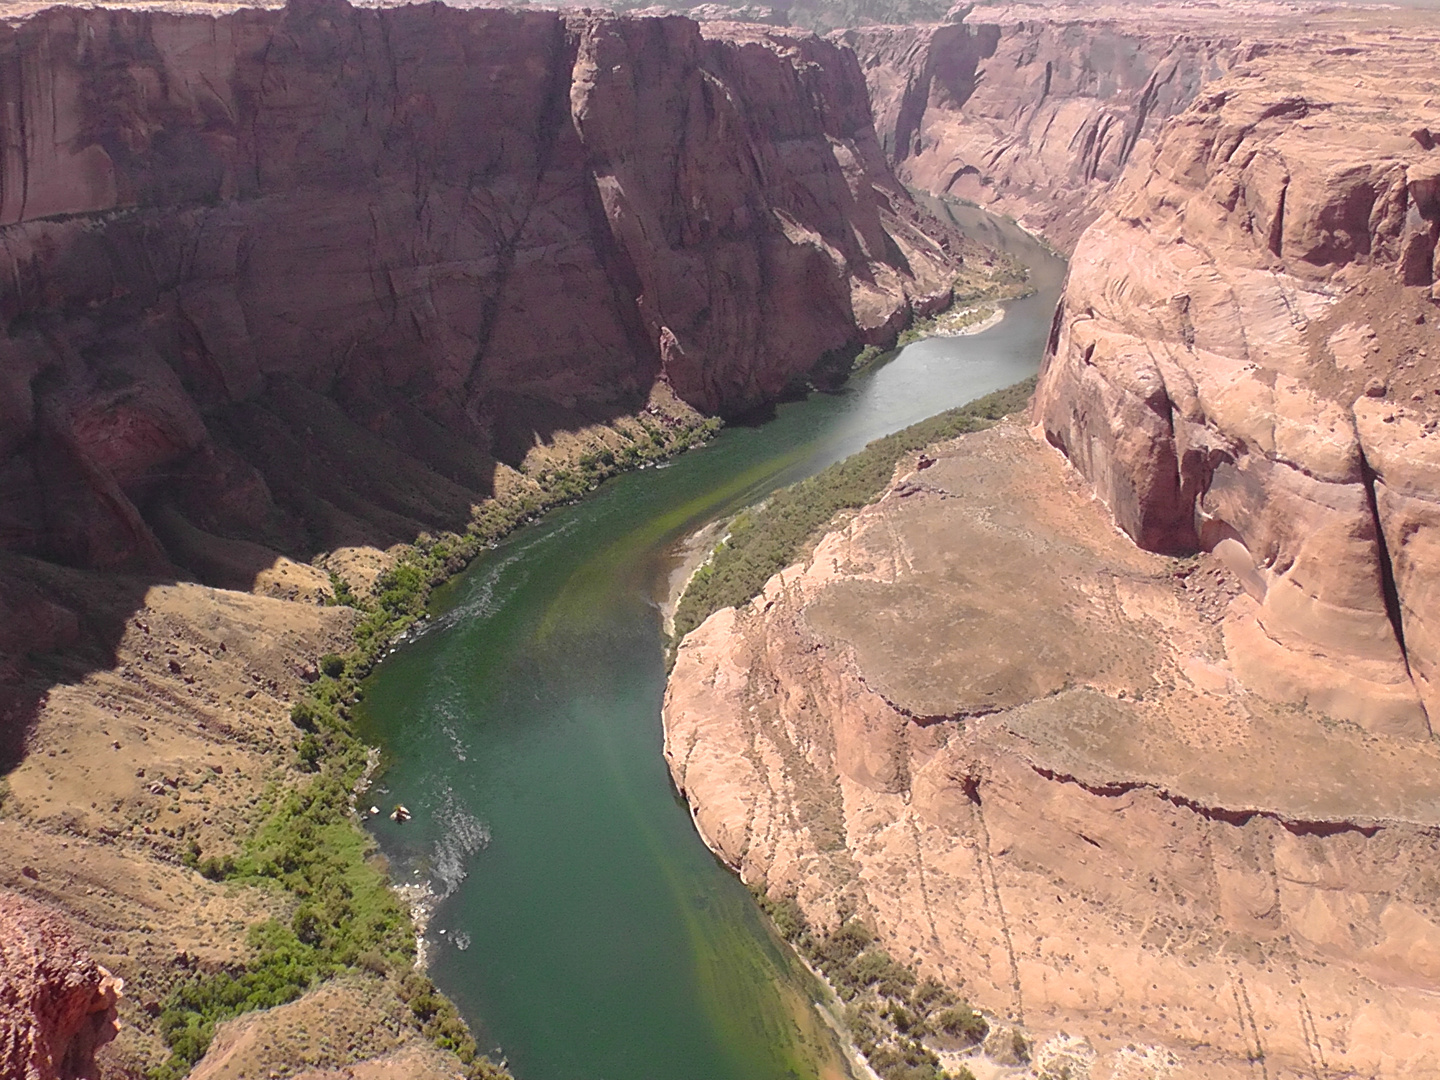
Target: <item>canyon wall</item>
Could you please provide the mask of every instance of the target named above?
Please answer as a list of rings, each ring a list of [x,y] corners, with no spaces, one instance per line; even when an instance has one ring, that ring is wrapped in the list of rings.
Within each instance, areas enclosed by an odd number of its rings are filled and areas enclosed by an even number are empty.
[[[377,549],[472,523],[491,495],[533,507],[543,476],[600,455],[672,445],[707,412],[744,411],[771,401],[826,360],[842,371],[862,344],[888,342],[911,315],[943,305],[964,259],[983,251],[920,212],[891,173],[872,131],[863,79],[850,52],[800,32],[573,13],[297,3],[282,9],[44,9],[0,26],[0,589],[0,884],[68,912],[84,945],[128,983],[121,1035],[101,1053],[106,1076],[142,1077],[168,1056],[155,1021],[175,981],[245,962],[247,926],[290,913],[282,894],[205,879],[190,863],[241,845],[273,785],[302,783],[289,712],[323,654],[346,651],[355,617],[311,558],[321,552],[361,592],[388,563]],[[429,1046],[390,984],[362,975],[317,989],[272,1017],[229,1024],[205,1068],[212,1077],[371,1063],[385,1075],[454,1076],[460,1061]]]
[[[998,1024],[1021,1023],[1038,1045],[1083,1039],[1083,1076],[1129,1080],[1428,1076],[1440,1069],[1435,1033],[1440,987],[1440,751],[1434,740],[1374,734],[1293,702],[1276,703],[1243,690],[1227,612],[1246,597],[1242,580],[1215,555],[1181,561],[1140,550],[1118,531],[1083,479],[1015,419],[905,461],[883,498],[825,536],[808,559],[777,574],[751,604],[715,613],[680,645],[665,701],[666,756],[703,837],[746,880],[795,901],[812,925],[827,931],[851,915],[873,928],[890,955],[953,987]],[[968,1060],[977,1076],[995,1066]]]
[[[855,49],[869,87],[877,134],[896,172],[906,184],[930,193],[972,201],[1010,215],[1063,251],[1072,250],[1082,231],[1109,203],[1110,193],[1129,161],[1151,149],[1165,121],[1187,109],[1208,83],[1265,58],[1349,49],[1351,36],[1370,36],[1384,46],[1390,33],[1424,32],[1425,14],[1392,10],[1381,18],[1361,7],[1319,10],[1301,3],[1249,3],[1242,11],[1182,4],[1098,5],[965,4],[956,6],[942,23],[899,26],[859,26],[834,32],[831,39]]]
[[[932,25],[864,27],[836,32],[833,38],[855,49],[869,84],[878,135],[898,174],[909,184],[934,194],[974,201],[1010,215],[1066,251],[1099,211],[1108,190],[1138,149],[1152,141],[1164,120],[1188,107],[1202,85],[1258,51],[1249,37],[1274,11],[1264,4],[1248,15],[1244,31],[1210,15],[1197,23],[1194,12],[1157,6],[1131,10],[996,6],[955,12],[963,21]]]
[[[1433,549],[1440,478],[1429,439],[1440,419],[1440,288],[1440,151],[1427,123],[1440,130],[1426,56],[1439,40],[1432,34],[1413,43],[1377,42],[1256,65],[1208,88],[1192,109],[1169,124],[1151,156],[1134,167],[1078,244],[1034,406],[1038,427],[1091,482],[1121,527],[1143,547],[1159,551],[1215,550],[1247,585],[1226,626],[1237,671],[1246,687],[1281,700],[1302,701],[1371,730],[1427,738],[1439,703]]]
[[[964,242],[923,217],[890,173],[872,133],[864,85],[850,53],[804,34],[734,27],[702,31],[694,22],[429,6],[362,10],[331,2],[219,15],[51,9],[2,29],[0,72],[10,109],[0,126],[0,308],[7,330],[0,380],[0,546],[87,567],[196,575],[249,587],[226,568],[368,540],[383,547],[433,525],[463,529],[472,503],[493,491],[498,469],[562,433],[640,411],[657,382],[700,411],[738,411],[769,401],[825,357],[891,338],[912,312],[943,304]]]
[[[962,25],[849,31],[868,73],[883,141],[907,180],[1014,212],[1074,252],[1030,416],[906,462],[883,499],[835,529],[748,606],[715,614],[680,646],[665,709],[667,753],[703,836],[724,859],[828,928],[849,912],[874,925],[893,954],[953,983],[996,1019],[1023,1021],[1039,1037],[1082,1036],[1095,1076],[1419,1076],[1436,1072],[1440,921],[1434,869],[1440,839],[1434,590],[1437,529],[1440,321],[1440,118],[1432,69],[1440,31],[1430,15],[1262,11],[1230,37],[1225,10],[1131,9],[1122,41],[1111,23],[968,15]],[[1162,39],[1151,30],[1204,18],[1210,31]],[[1054,227],[1051,210],[1094,219],[1083,232]]]
[[[116,1005],[121,996],[122,982],[96,963],[76,941],[62,918],[54,911],[8,891],[0,890],[0,1068],[12,1080],[76,1080],[96,1076],[95,1050],[114,1038],[118,1026]]]

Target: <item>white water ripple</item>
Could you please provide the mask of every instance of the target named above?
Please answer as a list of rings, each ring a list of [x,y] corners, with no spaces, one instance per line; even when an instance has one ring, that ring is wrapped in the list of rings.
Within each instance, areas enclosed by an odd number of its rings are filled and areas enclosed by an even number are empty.
[[[446,676],[443,690],[444,696],[437,700],[434,707],[437,728],[450,745],[453,756],[460,762],[466,762],[468,758],[468,746],[460,733],[464,726],[465,717],[459,688],[454,679]]]
[[[462,807],[451,788],[446,787],[436,814],[436,820],[442,831],[432,854],[431,868],[439,897],[443,899],[454,893],[469,872],[468,860],[487,845],[491,837],[489,827]]]
[[[426,623],[422,633],[427,634],[435,630],[449,628],[463,622],[488,619],[502,610],[511,597],[528,579],[528,572],[506,575],[510,568],[527,559],[535,549],[560,539],[576,528],[580,522],[572,519],[553,530],[516,545],[504,558],[483,567],[471,592],[462,602],[439,617]]]

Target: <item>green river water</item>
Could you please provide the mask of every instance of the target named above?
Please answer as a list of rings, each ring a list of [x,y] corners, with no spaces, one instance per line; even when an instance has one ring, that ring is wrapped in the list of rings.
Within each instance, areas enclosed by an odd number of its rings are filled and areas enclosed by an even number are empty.
[[[484,555],[437,597],[433,620],[383,662],[367,686],[363,734],[385,750],[385,770],[370,800],[385,806],[402,801],[415,813],[410,823],[371,822],[398,882],[428,883],[437,900],[427,935],[433,978],[457,1003],[484,1047],[505,1058],[519,1080],[768,1080],[846,1077],[850,1067],[813,1005],[815,985],[770,930],[745,888],[704,848],[672,787],[661,752],[660,713],[665,681],[660,610],[679,540],[705,524],[852,453],[873,439],[1017,381],[1037,370],[1064,266],[1017,230],[975,211],[957,210],[967,228],[983,230],[1030,265],[1037,295],[1011,304],[1002,324],[976,336],[916,342],[890,362],[834,392],[779,406],[776,418],[759,427],[725,429],[709,444],[662,466],[615,478],[580,503],[553,512]]]

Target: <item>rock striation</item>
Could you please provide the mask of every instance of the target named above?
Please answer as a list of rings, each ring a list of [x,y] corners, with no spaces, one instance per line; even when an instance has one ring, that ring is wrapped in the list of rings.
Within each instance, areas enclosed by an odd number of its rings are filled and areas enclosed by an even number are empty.
[[[0,890],[0,1072],[14,1080],[76,1080],[96,1076],[95,1050],[114,1038],[118,1028],[117,1007],[124,984],[99,965],[75,942],[63,920],[55,912],[11,892]]]
[[[1168,124],[1147,160],[1135,164],[1077,247],[1034,406],[1036,426],[1089,479],[1120,525],[1140,546],[1156,551],[1214,550],[1247,584],[1226,624],[1238,673],[1246,686],[1280,700],[1300,701],[1374,731],[1428,739],[1439,702],[1433,543],[1440,483],[1429,441],[1440,418],[1439,290],[1440,156],[1427,126],[1437,119],[1425,59],[1440,40],[1433,29],[1410,40],[1261,61],[1209,87],[1191,109]]]
[[[964,242],[921,213],[892,175],[873,135],[864,83],[850,52],[800,32],[651,18],[419,6],[363,10],[310,1],[230,13],[48,9],[0,30],[0,78],[13,105],[0,127],[0,311],[8,332],[0,359],[0,547],[90,568],[166,573],[176,568],[224,583],[278,551],[304,555],[364,540],[384,546],[431,526],[463,527],[471,505],[539,441],[641,410],[657,381],[700,411],[739,411],[767,401],[828,356],[890,339],[911,315],[944,303]]]
[[[898,174],[911,185],[934,194],[970,200],[1011,215],[1065,251],[1071,248],[1137,150],[1151,143],[1165,120],[1187,108],[1203,84],[1252,55],[1254,31],[1276,13],[1266,4],[1248,12],[1245,31],[1227,25],[1192,8],[1151,4],[1138,8],[1040,8],[1020,4],[958,9],[955,22],[906,26],[868,26],[837,31],[832,37],[856,50],[869,85],[877,132]]]
[[[1074,253],[1029,418],[962,439],[901,470],[880,502],[844,521],[746,608],[718,612],[681,644],[665,705],[667,757],[707,842],[748,879],[789,896],[821,927],[853,912],[876,928],[892,953],[958,986],[995,1019],[1077,1047],[1095,1076],[1414,1076],[1434,1074],[1440,916],[1434,875],[1440,826],[1434,593],[1439,430],[1440,124],[1432,70],[1440,32],[1430,14],[1263,9],[1234,36],[1210,9],[1161,7],[1116,14],[982,8],[951,25],[849,31],[869,80],[882,141],[905,179],[1018,214]],[[1090,222],[1072,232],[1050,213]]]
[[[1110,193],[1131,159],[1150,150],[1166,121],[1186,110],[1209,83],[1264,59],[1324,55],[1331,49],[1390,47],[1392,35],[1429,32],[1425,13],[1318,7],[1301,3],[1254,3],[1237,10],[1163,1],[1143,4],[1045,5],[1018,3],[955,6],[945,22],[899,26],[853,25],[830,36],[855,50],[868,83],[877,134],[899,177],[912,188],[979,203],[1014,217],[1064,252],[1072,249],[1085,227],[1109,205]]]
[[[244,926],[288,913],[273,895],[209,881],[191,867],[197,851],[233,851],[268,785],[294,775],[291,706],[324,654],[346,649],[354,612],[319,602],[334,595],[328,568],[362,592],[391,562],[381,550],[430,530],[465,530],[493,496],[524,506],[545,473],[636,444],[671,446],[707,412],[742,412],[894,335],[912,316],[944,305],[963,260],[982,251],[920,210],[893,175],[873,134],[864,80],[851,52],[800,31],[568,12],[416,6],[366,7],[302,0],[280,9],[180,3],[82,9],[11,5],[0,33],[0,455],[0,883],[68,913],[93,951],[131,984],[124,1032],[101,1054],[109,1073],[142,1076],[167,1058],[154,1021],[176,977],[234,966],[246,957]],[[413,1016],[391,991],[345,985],[317,990],[266,1020],[232,1024],[205,1068],[217,1076],[309,1065],[372,1075],[453,1075],[459,1060],[419,1045]],[[294,1030],[342,1033],[338,1042],[274,1036]]]
[[[1080,1039],[1099,1076],[1246,1078],[1264,1062],[1268,1075],[1420,1077],[1440,1069],[1434,1034],[1440,964],[1440,746],[1337,723],[1319,711],[1244,693],[1226,614],[1245,584],[1216,554],[1182,562],[1140,550],[1118,531],[1083,479],[1015,420],[904,462],[883,498],[825,537],[808,560],[776,575],[749,606],[716,612],[680,645],[664,708],[666,758],[704,838],[746,880],[794,898],[812,924],[830,929],[849,914],[873,926],[892,955],[956,987],[999,1025],[1022,1023],[1037,1042]]]

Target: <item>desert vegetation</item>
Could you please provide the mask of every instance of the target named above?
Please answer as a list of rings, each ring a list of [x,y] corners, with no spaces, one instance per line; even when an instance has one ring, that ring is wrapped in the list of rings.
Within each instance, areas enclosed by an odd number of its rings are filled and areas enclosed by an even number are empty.
[[[880,495],[901,458],[936,442],[979,429],[1024,406],[1035,385],[1032,378],[869,443],[865,449],[809,478],[776,493],[761,505],[742,512],[731,523],[727,535],[715,548],[709,561],[696,572],[676,608],[674,640],[675,645],[716,610],[745,603],[758,594],[772,575],[801,556],[841,510],[861,508]]]
[[[641,422],[639,434],[618,448],[598,447],[569,464],[546,467],[513,497],[486,501],[464,534],[421,535],[364,594],[332,572],[333,603],[354,608],[358,615],[348,652],[319,657],[316,679],[293,705],[289,716],[297,732],[293,773],[286,783],[274,785],[261,809],[259,827],[236,852],[205,852],[193,844],[185,860],[209,879],[277,890],[291,914],[252,926],[247,934],[251,958],[239,969],[194,973],[175,984],[161,1005],[158,1025],[172,1056],[151,1072],[152,1080],[178,1080],[205,1054],[218,1024],[247,1012],[289,1003],[326,978],[355,972],[389,981],[424,1035],[462,1059],[471,1080],[487,1080],[510,1075],[481,1054],[453,1004],[415,967],[415,931],[409,912],[394,892],[355,813],[354,802],[370,772],[369,750],[353,731],[350,709],[363,695],[361,684],[390,645],[424,615],[431,591],[501,537],[554,506],[574,500],[612,474],[673,455],[712,435],[720,422],[697,417],[693,421]]]
[[[850,916],[829,934],[811,927],[793,898],[774,898],[757,888],[756,898],[786,942],[823,978],[842,1004],[842,1019],[851,1039],[873,1070],[885,1080],[974,1080],[967,1067],[954,1072],[943,1069],[935,1047],[953,1049],[980,1044],[991,1030],[987,1020],[935,979],[920,979],[913,969],[899,962],[877,945],[874,933],[861,921]]]

